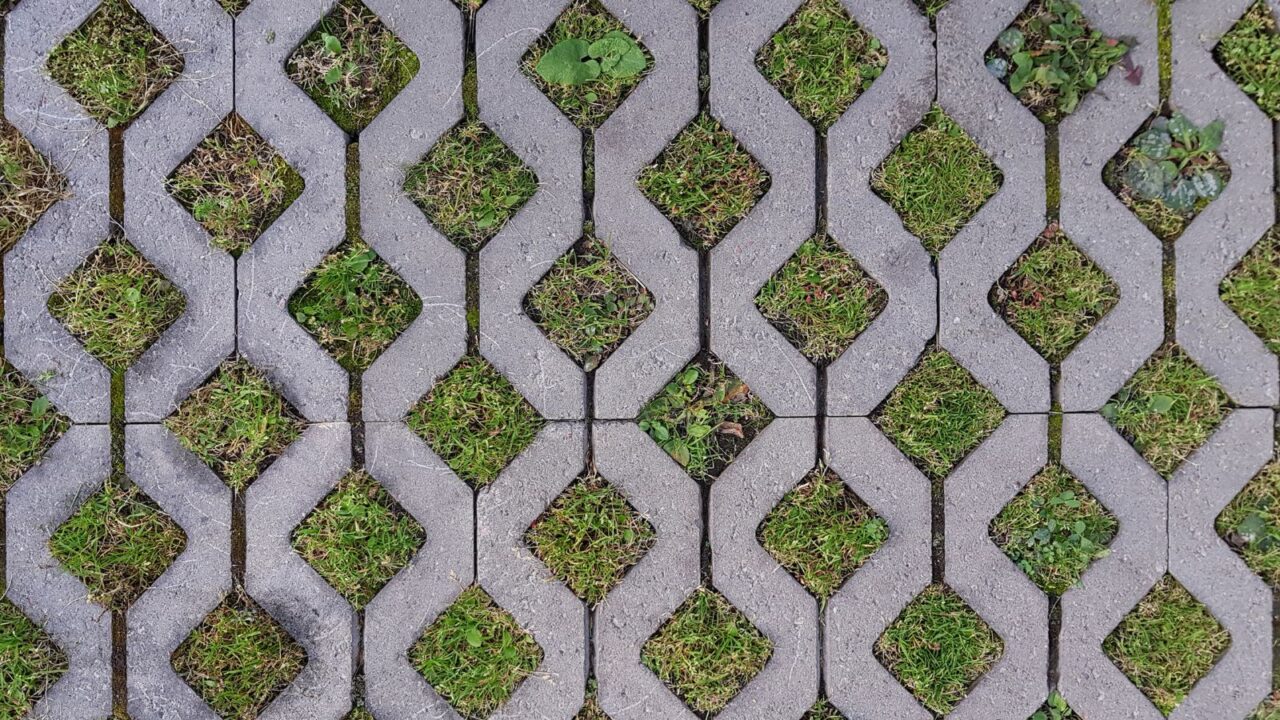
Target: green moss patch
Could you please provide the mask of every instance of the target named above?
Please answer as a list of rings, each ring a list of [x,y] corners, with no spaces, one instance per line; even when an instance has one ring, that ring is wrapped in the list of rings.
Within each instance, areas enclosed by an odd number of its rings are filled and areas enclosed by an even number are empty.
[[[1163,714],[1168,715],[1185,699],[1196,683],[1209,672],[1230,644],[1230,636],[1207,609],[1171,576],[1165,576],[1103,641],[1103,648],[1109,658],[1152,702]]]
[[[1078,584],[1083,573],[1093,561],[1108,554],[1107,547],[1118,531],[1118,522],[1084,486],[1059,465],[1050,465],[1034,477],[1028,484],[991,522],[990,533],[996,544],[1046,593],[1061,595]]]
[[[1280,460],[1274,460],[1260,471],[1224,510],[1217,520],[1217,531],[1242,557],[1247,565],[1272,587],[1280,589]]]
[[[169,189],[211,235],[211,244],[238,257],[272,224],[303,191],[303,180],[275,149],[271,146],[238,115],[232,114],[221,123],[174,172],[168,181]]]
[[[1102,415],[1137,449],[1156,471],[1167,477],[1212,435],[1229,410],[1229,399],[1217,382],[1175,345],[1168,345],[1152,356],[1101,410]]]
[[[538,668],[542,661],[543,652],[530,633],[519,626],[514,617],[500,607],[478,586],[464,591],[451,606],[436,619],[410,651],[409,659],[437,693],[461,715],[470,719],[487,718],[507,701],[523,681]]]
[[[363,609],[386,584],[410,562],[425,542],[425,532],[415,519],[396,502],[386,490],[363,471],[355,471],[343,478],[338,485],[294,531],[292,545],[301,557],[306,561],[357,610]]]
[[[1258,0],[1221,40],[1215,51],[1215,56],[1222,69],[1274,120],[1280,120],[1280,36],[1275,18],[1265,0]]]
[[[153,584],[182,552],[186,545],[186,538],[181,528],[166,515],[136,486],[113,479],[107,481],[103,489],[88,499],[50,538],[49,547],[54,557],[72,574],[85,583],[91,600],[115,611],[124,611]]]
[[[764,668],[772,653],[772,644],[745,616],[718,593],[700,588],[690,596],[644,645],[641,652],[641,662],[654,673],[695,712],[703,716],[718,713]]]
[[[48,61],[48,72],[90,115],[110,128],[127,124],[135,118],[182,73],[184,66],[183,56],[125,0],[104,0],[88,19],[53,50]]]
[[[853,20],[839,0],[807,0],[759,52],[756,62],[762,73],[805,118],[823,132],[836,122],[853,103],[882,73],[888,62],[888,55],[879,40],[872,36]]]
[[[946,351],[934,349],[927,352],[876,412],[873,419],[882,432],[931,479],[940,481],[1003,421],[1006,412],[994,395],[977,381]]]
[[[23,473],[39,462],[47,451],[70,426],[68,419],[56,410],[51,404],[19,371],[6,363],[0,363],[0,494],[7,492]]]
[[[1003,176],[995,165],[957,123],[936,106],[872,174],[872,188],[900,215],[907,230],[919,238],[930,253],[937,255],[1001,187]]]
[[[68,661],[64,653],[40,627],[30,620],[8,599],[0,597],[0,718],[24,718],[47,690],[65,674],[68,668]]]
[[[311,97],[343,130],[352,133],[360,131],[374,119],[416,75],[419,69],[419,59],[360,0],[341,0],[337,5],[291,55],[286,66],[289,77]]]
[[[1221,298],[1264,343],[1271,352],[1280,355],[1280,225],[1269,231],[1245,256],[1237,267],[1224,279],[1221,289]]]
[[[888,540],[889,524],[858,497],[829,469],[820,467],[784,496],[759,526],[758,537],[763,547],[822,602],[828,600],[860,566]]]
[[[642,171],[638,181],[642,191],[682,232],[686,241],[697,250],[708,250],[724,238],[751,210],[769,188],[769,177],[763,167],[710,115],[702,114],[681,131],[653,164]]]
[[[482,487],[494,481],[505,467],[534,441],[545,422],[509,381],[484,359],[476,356],[467,356],[435,385],[411,411],[406,421],[461,478],[475,487]]]
[[[831,238],[823,235],[807,240],[758,293],[755,302],[763,315],[807,357],[814,362],[830,362],[838,358],[884,309],[887,303],[887,295],[880,284],[863,271],[854,259]]]
[[[709,357],[690,364],[676,375],[641,411],[638,420],[638,425],[696,480],[709,482],[719,475],[774,417],[761,400],[717,358]]]
[[[990,670],[1003,653],[1003,644],[998,635],[953,591],[941,585],[932,585],[916,597],[877,641],[874,651],[878,659],[923,705],[944,716],[961,702],[975,683]]]
[[[69,196],[66,179],[11,125],[0,120],[0,257],[12,248],[22,236],[53,204]]]

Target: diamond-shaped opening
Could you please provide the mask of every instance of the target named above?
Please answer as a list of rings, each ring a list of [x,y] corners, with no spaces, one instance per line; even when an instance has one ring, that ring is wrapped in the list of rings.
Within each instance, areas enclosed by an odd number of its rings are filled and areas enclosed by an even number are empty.
[[[168,178],[168,189],[209,233],[211,245],[238,257],[273,224],[303,191],[304,180],[267,141],[237,114],[232,113],[214,130]]]
[[[599,703],[597,682],[593,679],[589,679],[587,685],[587,697],[582,707],[574,717],[574,720],[611,720],[611,718],[604,712]]]
[[[763,402],[717,358],[709,354],[691,363],[675,375],[661,391],[643,407],[637,419],[639,426],[697,481],[711,483],[773,419],[773,415]]]
[[[236,588],[183,642],[172,655],[171,662],[178,675],[222,718],[255,718],[288,687],[303,670],[307,662],[306,653],[270,615],[257,606],[240,588]]]
[[[765,170],[717,120],[705,113],[696,118],[678,134],[653,163],[642,171],[638,179],[639,187],[649,200],[673,222],[691,246],[699,250],[709,250],[721,241],[752,209],[769,188],[770,178]]]
[[[825,699],[821,699],[809,710],[808,710],[801,720],[847,720],[847,718],[835,708],[835,706]]]
[[[438,381],[427,394],[410,412],[406,420],[409,427],[426,441],[460,478],[477,488],[491,484],[510,462],[531,444],[546,422],[512,384],[487,361],[481,357],[469,355]]]
[[[218,0],[220,5],[229,13],[234,17],[239,15],[250,4],[251,0]]]
[[[164,423],[183,445],[208,465],[235,491],[242,492],[302,433],[305,424],[299,413],[284,399],[263,373],[242,359],[233,358],[224,362],[207,381],[188,396]]]
[[[8,491],[21,475],[40,462],[44,455],[70,426],[69,420],[52,406],[48,399],[17,370],[0,360],[0,495]]]
[[[1105,183],[1122,203],[1161,240],[1172,241],[1179,237],[1195,218],[1222,193],[1231,177],[1231,169],[1216,152],[1228,127],[1220,119],[1200,128],[1178,113],[1170,115],[1153,115],[1104,167],[1103,176]]]
[[[292,546],[305,560],[358,611],[364,608],[384,586],[410,562],[425,543],[425,532],[418,522],[379,484],[362,469],[348,474],[293,532]]]
[[[888,63],[888,55],[882,44],[851,17],[840,0],[806,0],[786,23],[758,53],[756,63],[761,72],[801,114],[821,132],[825,132],[882,73]]]
[[[441,138],[422,160],[406,172],[405,191],[437,229],[462,249],[476,253],[495,236],[538,190],[538,179],[532,170],[491,131],[478,121],[470,120],[456,126]]]
[[[0,597],[0,718],[25,718],[35,704],[68,670],[68,660],[65,654],[42,628],[30,620],[8,598]]]
[[[971,137],[939,107],[935,106],[873,173],[871,187],[883,199],[892,206],[902,220],[906,229],[920,239],[926,250],[936,256],[989,200],[1003,184],[1003,174]]]
[[[90,115],[110,128],[125,125],[141,114],[184,70],[183,55],[171,44],[126,0],[104,0],[78,29],[64,39],[52,52],[48,61],[48,72]]]
[[[505,704],[520,684],[542,664],[543,652],[531,634],[519,625],[510,613],[496,604],[482,588],[473,586],[460,594],[453,604],[436,619],[409,652],[410,661],[437,693],[465,718],[486,718]]]
[[[722,711],[742,689],[763,670],[772,654],[772,642],[756,628],[745,615],[714,590],[700,588],[689,597],[642,647],[641,662],[658,677],[690,708],[701,716],[709,716]]]
[[[552,265],[550,269],[531,289],[524,301],[525,312],[550,339],[587,371],[593,370],[605,361],[654,310],[653,295],[614,256],[606,244],[588,235]]]
[[[1119,301],[1119,288],[1090,258],[1077,248],[1055,222],[1033,243],[991,289],[989,302],[1019,335],[1050,363],[1059,364]]]
[[[960,596],[944,585],[931,585],[914,599],[876,642],[875,654],[879,662],[892,674],[927,708],[942,715],[950,713],[968,694],[977,681],[991,669],[1003,653],[1003,641]]]
[[[85,350],[114,372],[123,371],[145,352],[185,311],[186,300],[182,292],[167,279],[135,248],[124,239],[113,236],[96,249],[81,266],[59,284],[48,300],[49,312],[84,344]]]
[[[522,70],[577,126],[589,130],[599,127],[620,105],[645,76],[653,61],[647,50],[621,21],[596,0],[573,0],[557,20],[529,49],[522,61]]]
[[[1054,689],[1050,694],[1046,701],[1037,712],[1028,720],[1081,720],[1080,716],[1075,713],[1062,695]]]
[[[1237,23],[1222,38],[1215,50],[1215,56],[1219,65],[1273,120],[1280,120],[1280,65],[1274,61],[1280,54],[1280,38],[1276,18],[1265,0],[1257,0]]]
[[[1062,466],[1053,463],[1037,474],[991,522],[989,532],[994,542],[1038,586],[1048,594],[1059,596],[1078,584],[1085,570],[1096,560],[1108,554],[1108,546],[1118,531],[1118,521],[1089,491]]]
[[[362,707],[356,707],[346,716],[345,720],[375,720],[374,716],[366,709]]]
[[[358,0],[340,0],[335,7],[289,57],[286,66],[289,77],[315,101],[339,127],[351,134],[362,130],[406,87],[419,71],[419,59],[366,5]]]
[[[112,478],[55,531],[49,541],[51,553],[66,569],[88,586],[90,599],[110,610],[122,611],[128,608],[154,583],[182,552],[186,545],[186,537],[181,528],[134,484]]]
[[[889,524],[863,501],[830,469],[820,466],[785,495],[762,522],[757,532],[761,545],[820,601],[825,602],[888,540]]]
[[[66,179],[44,156],[40,154],[14,126],[0,119],[0,256],[9,251],[35,222],[56,202],[70,196]],[[4,297],[0,289],[0,301]]]
[[[525,533],[525,542],[553,573],[581,598],[594,606],[602,602],[608,593],[621,582],[626,573],[644,557],[656,541],[656,530],[630,503],[624,495],[599,475],[588,473],[571,484],[544,512]]]
[[[1005,84],[1017,98],[1046,124],[1056,124],[1076,110],[1083,98],[1103,80],[1114,66],[1125,58],[1129,48],[1124,42],[1106,36],[1092,28],[1075,0],[1032,0],[1011,26],[1001,33],[986,53],[988,70]]]
[[[1264,343],[1271,352],[1280,355],[1280,225],[1271,229],[1244,257],[1239,264],[1223,281],[1220,293],[1222,299]]]
[[[1210,671],[1230,645],[1230,635],[1203,604],[1196,599],[1173,576],[1165,576],[1119,624],[1103,642],[1103,649],[1108,657],[1151,701],[1163,714],[1168,715],[1186,698],[1196,683]]]
[[[792,257],[773,275],[756,296],[755,302],[762,315],[808,358],[815,363],[829,363],[838,358],[884,309],[887,303],[887,294],[879,283],[864,271],[840,245],[826,235],[819,235],[803,243]]]
[[[922,13],[932,21],[936,18],[937,13],[951,1],[949,0],[914,0],[915,4],[919,7]]]
[[[1248,567],[1256,573],[1272,587],[1280,589],[1280,460],[1273,460],[1251,480],[1223,511],[1217,519],[1217,531],[1242,558]]]
[[[940,481],[989,435],[996,429],[1006,416],[1006,411],[993,394],[981,384],[945,350],[931,347],[873,415],[873,422],[922,472],[935,481]]]
[[[1210,437],[1229,411],[1229,399],[1217,382],[1177,346],[1169,344],[1157,351],[1101,410],[1102,415],[1123,435],[1157,472],[1167,477]]]
[[[454,0],[452,1],[463,10],[473,14],[483,6],[486,0]]]

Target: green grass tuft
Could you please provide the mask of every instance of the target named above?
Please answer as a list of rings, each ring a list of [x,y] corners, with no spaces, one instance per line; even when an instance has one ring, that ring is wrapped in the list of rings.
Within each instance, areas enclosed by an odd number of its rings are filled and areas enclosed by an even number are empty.
[[[1261,470],[1223,511],[1216,523],[1218,533],[1241,555],[1247,565],[1273,588],[1280,589],[1280,460],[1275,460]]]
[[[56,202],[69,196],[66,179],[11,125],[0,120],[0,256],[11,249],[32,225]]]
[[[245,9],[247,8],[251,0],[219,0],[219,4],[229,13],[236,16]]]
[[[803,717],[801,720],[847,720],[830,702],[824,699],[820,699]]]
[[[68,419],[52,407],[47,397],[43,396],[19,371],[5,363],[0,363],[0,494],[7,492],[22,474],[39,462],[47,451],[70,426]]]
[[[1280,120],[1280,36],[1275,18],[1265,0],[1258,0],[1221,40],[1215,51],[1216,59],[1230,77],[1274,120]]]
[[[700,15],[707,16],[711,11],[721,0],[689,0],[690,4],[699,11]]]
[[[0,718],[26,718],[34,703],[68,670],[68,661],[64,653],[40,627],[30,620],[7,598],[0,597]]]
[[[917,5],[926,16],[931,19],[935,18],[938,12],[950,2],[950,0],[914,0]]]
[[[1062,696],[1055,690],[1050,695],[1046,702],[1029,720],[1082,720],[1079,716],[1073,711]]]
[[[1221,296],[1224,301],[1264,343],[1271,352],[1280,355],[1280,225],[1269,231],[1242,260],[1240,264],[1224,279],[1221,289]]]
[[[345,720],[376,720],[370,712],[362,707],[356,707],[346,716]]]

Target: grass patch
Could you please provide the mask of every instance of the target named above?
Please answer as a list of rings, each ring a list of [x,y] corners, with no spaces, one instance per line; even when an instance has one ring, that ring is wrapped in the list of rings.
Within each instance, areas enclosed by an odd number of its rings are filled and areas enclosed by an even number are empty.
[[[580,597],[593,606],[598,605],[623,578],[628,570],[642,559],[656,541],[656,532],[651,524],[632,507],[624,495],[597,475],[589,474],[567,488],[526,532],[525,541],[556,576],[562,580]]]
[[[821,699],[803,716],[802,720],[846,720],[845,716],[840,713],[830,702],[825,699]]]
[[[1105,273],[1070,241],[1054,223],[1036,240],[992,289],[990,303],[1024,339],[1050,363],[1061,363],[1071,351],[1119,301],[1119,289]]]
[[[1152,702],[1163,714],[1168,715],[1186,698],[1197,681],[1209,672],[1230,644],[1230,636],[1206,608],[1171,576],[1165,576],[1121,622],[1103,642],[1103,648],[1109,658]]]
[[[883,310],[887,303],[887,295],[881,286],[863,270],[847,252],[828,236],[819,235],[803,243],[796,252],[762,288],[755,299],[757,309],[811,361],[827,363],[837,359]]]
[[[536,670],[542,662],[543,652],[529,632],[520,627],[510,613],[495,604],[485,591],[476,586],[464,591],[451,606],[439,616],[409,653],[410,662],[458,713],[467,718],[485,718],[506,703],[521,682]]]
[[[1084,486],[1059,465],[1050,465],[1036,475],[1020,493],[992,520],[989,530],[994,542],[1046,593],[1059,596],[1078,584],[1083,573],[1093,561],[1109,554],[1107,547],[1118,531],[1118,522]]]
[[[1150,358],[1109,402],[1101,408],[1101,413],[1159,473],[1167,477],[1188,457],[1208,439],[1229,411],[1229,399],[1213,378],[1206,373],[1177,346],[1167,345]]]
[[[219,125],[175,171],[168,181],[170,191],[210,234],[212,245],[238,257],[272,224],[303,191],[303,178],[251,127],[238,115],[232,114]]]
[[[110,128],[127,124],[134,119],[184,71],[183,55],[162,36],[125,0],[104,0],[97,10],[74,32],[66,37],[52,52],[48,61],[48,72],[90,115]]]
[[[32,225],[55,203],[70,196],[66,179],[26,140],[16,128],[0,120],[0,256],[11,249]]]
[[[956,122],[936,106],[926,115],[922,124],[912,131],[872,174],[872,189],[883,199],[890,204],[902,219],[906,229],[921,240],[926,250],[936,256],[999,189],[1003,181],[1001,172]]]
[[[305,560],[358,611],[364,608],[385,585],[410,562],[425,542],[425,532],[415,519],[398,504],[385,489],[362,470],[348,474],[294,532],[291,544],[301,557]]]
[[[376,720],[370,712],[362,707],[356,707],[346,716],[345,720]]]
[[[183,642],[173,654],[172,663],[178,675],[194,689],[220,717],[253,720],[302,672],[307,660],[306,654],[276,621],[263,611],[241,589],[236,588]]]
[[[1280,225],[1270,230],[1245,256],[1237,267],[1224,279],[1221,289],[1221,298],[1264,343],[1271,352],[1280,355]]]
[[[88,499],[50,538],[49,547],[54,557],[72,574],[85,583],[91,600],[113,611],[123,611],[133,604],[163,573],[186,547],[186,538],[181,528],[158,508],[137,486],[109,478],[102,490]]]
[[[476,252],[502,229],[505,225],[538,190],[538,179],[532,170],[491,131],[478,121],[466,121],[448,132],[417,165],[406,172],[405,191],[437,228],[454,243],[465,250]]]
[[[825,467],[819,467],[786,495],[761,523],[757,535],[763,547],[822,602],[826,602],[865,561],[888,540],[889,524],[849,489],[841,479]]]
[[[1079,716],[1073,711],[1062,696],[1055,690],[1050,695],[1046,702],[1029,720],[1080,720]]]
[[[67,657],[41,628],[29,619],[7,598],[0,597],[0,718],[25,718],[38,699],[65,674],[68,668]]]
[[[872,36],[853,20],[839,0],[807,0],[759,52],[755,61],[762,73],[806,119],[824,134],[882,73],[888,62],[888,55],[879,40]]]
[[[595,370],[653,312],[653,297],[634,275],[615,259],[607,245],[588,236],[554,263],[550,270],[530,291],[525,300],[525,311],[550,339],[587,371]]]
[[[638,418],[638,425],[696,480],[709,482],[719,475],[774,417],[761,400],[718,359],[709,357],[692,363],[680,372],[642,409]]]
[[[686,241],[697,250],[709,250],[725,237],[751,210],[769,188],[769,177],[764,169],[719,122],[707,114],[701,114],[679,133],[653,164],[643,170],[638,179],[640,189],[681,231]]]
[[[716,592],[698,588],[643,646],[640,661],[652,671],[697,714],[708,717],[719,712],[764,668],[772,653],[772,643],[738,610]]]
[[[721,0],[689,0],[690,4],[704,17],[708,15]]]
[[[1274,460],[1260,471],[1231,502],[1217,519],[1217,531],[1242,557],[1247,565],[1273,588],[1280,588],[1280,460]]]
[[[1003,653],[1003,644],[998,635],[953,591],[941,585],[932,585],[916,597],[877,641],[874,649],[878,659],[923,705],[944,716],[964,699],[975,682],[988,672]]]
[[[60,283],[48,300],[49,312],[84,344],[86,351],[114,372],[124,371],[185,312],[186,301],[181,291],[168,280],[136,249],[125,240],[113,237],[99,246],[79,268]]]
[[[944,350],[934,349],[928,351],[877,411],[873,419],[882,432],[933,481],[940,481],[1004,420],[1006,412],[994,395],[977,381]]]
[[[46,398],[17,370],[6,363],[0,363],[0,494],[7,492],[23,473],[39,462],[47,451],[70,426],[68,419],[57,411]]]
[[[360,0],[341,0],[320,23],[316,30],[304,40],[290,57],[286,66],[289,76],[347,133],[357,132],[369,124],[419,72],[419,59]]]
[[[932,20],[936,17],[937,13],[951,1],[949,0],[913,0],[916,4],[926,16]]]
[[[226,11],[234,16],[238,16],[238,14],[248,7],[251,0],[219,0],[219,3]]]
[[[461,478],[477,488],[490,484],[510,462],[530,445],[546,423],[509,381],[484,359],[477,356],[466,356],[451,371],[436,383],[420,403],[412,409],[406,421]]]
[[[1280,120],[1280,36],[1275,18],[1265,0],[1258,0],[1221,40],[1215,51],[1215,57],[1226,73],[1274,120]]]

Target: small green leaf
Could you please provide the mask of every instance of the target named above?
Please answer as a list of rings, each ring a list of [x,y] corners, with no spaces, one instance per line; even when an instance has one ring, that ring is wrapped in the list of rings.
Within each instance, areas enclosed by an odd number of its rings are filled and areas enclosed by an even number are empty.
[[[480,648],[483,644],[483,637],[479,630],[475,627],[468,627],[465,636],[468,645],[474,648]]]
[[[341,43],[337,37],[328,33],[322,33],[322,41],[327,51],[335,55],[340,53],[342,49]]]
[[[1151,396],[1148,402],[1148,406],[1150,410],[1158,414],[1164,414],[1170,411],[1173,407],[1175,403],[1175,399],[1171,396],[1160,394],[1156,394]]]

